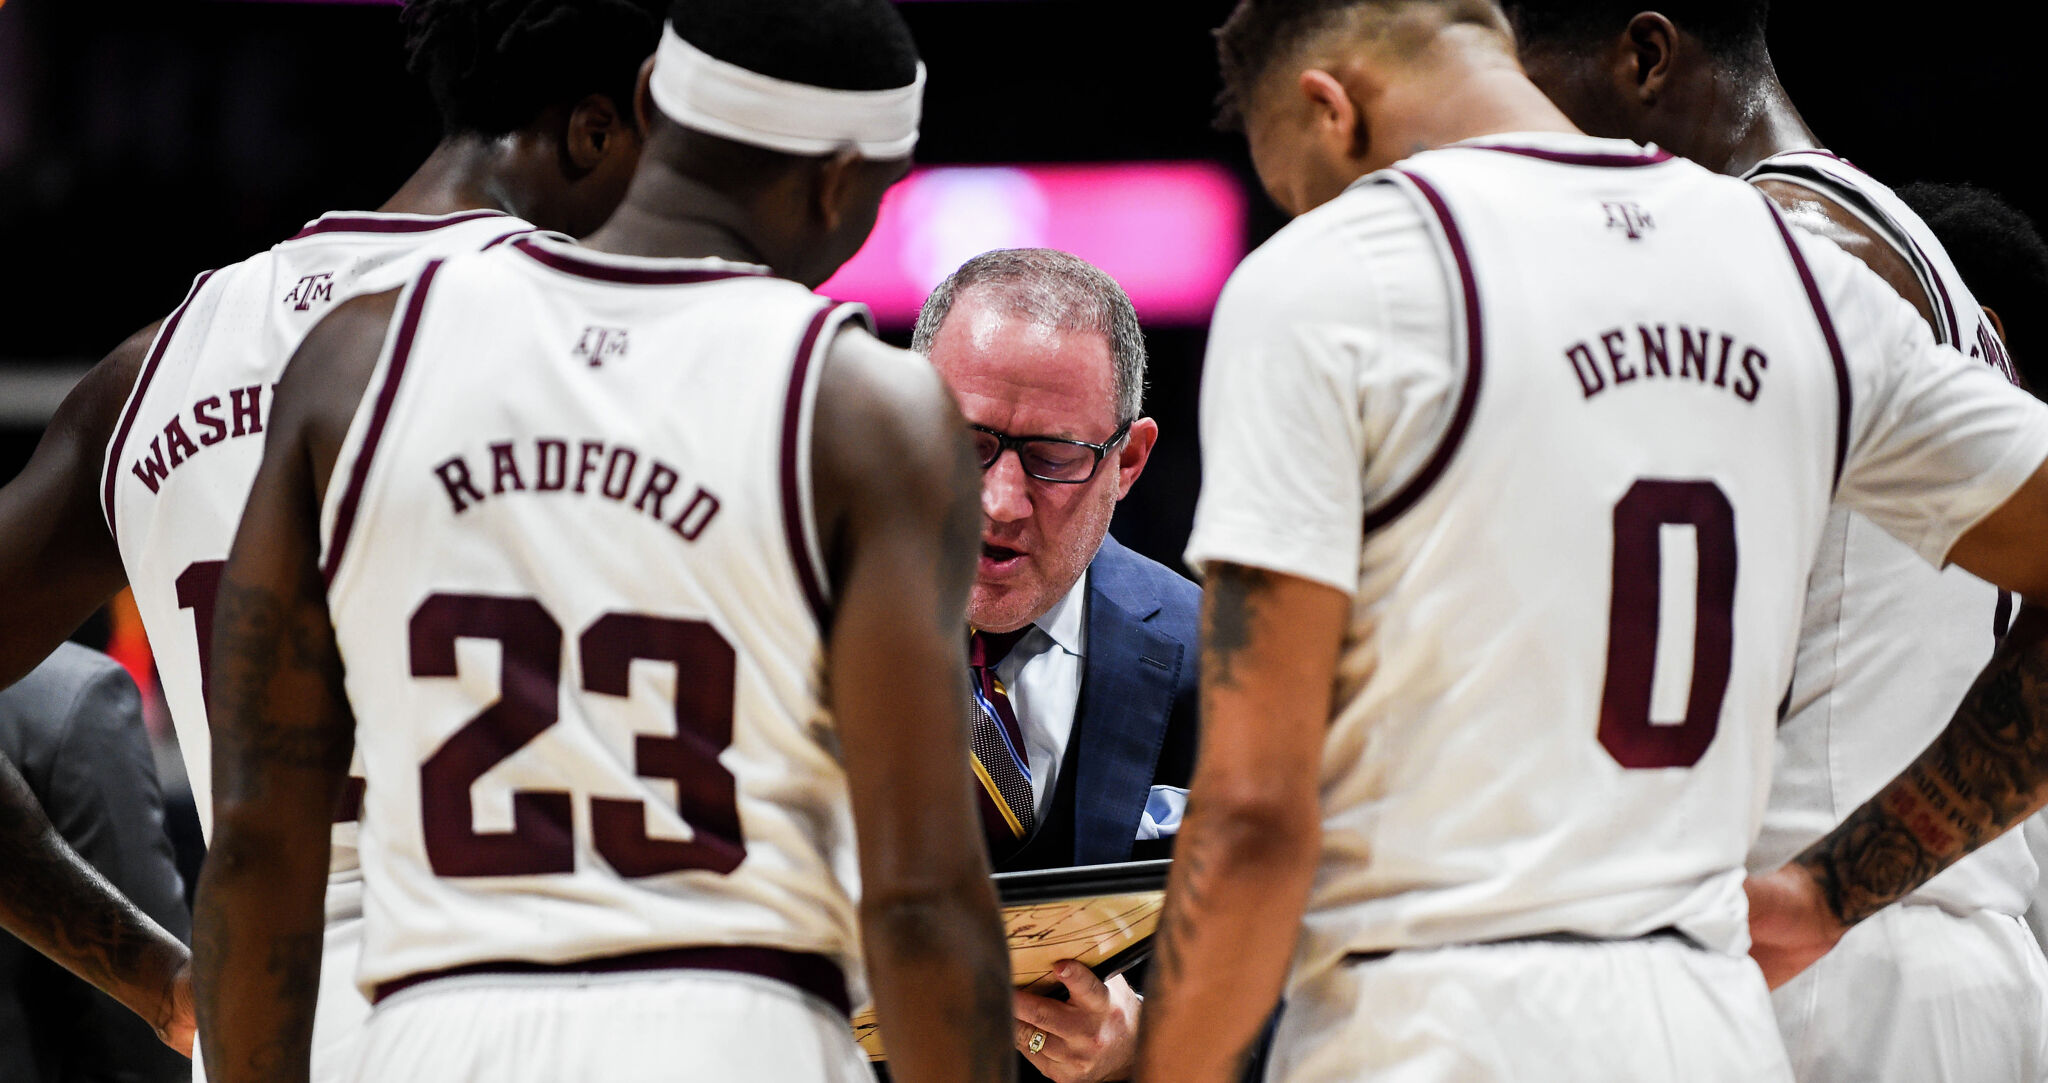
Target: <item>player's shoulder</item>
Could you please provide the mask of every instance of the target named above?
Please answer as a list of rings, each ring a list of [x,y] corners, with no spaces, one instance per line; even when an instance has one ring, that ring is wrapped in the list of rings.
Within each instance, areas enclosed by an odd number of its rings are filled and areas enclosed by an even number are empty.
[[[1230,276],[1218,304],[1218,320],[1243,319],[1259,324],[1275,318],[1344,318],[1356,315],[1359,299],[1376,279],[1425,272],[1434,256],[1422,211],[1402,190],[1378,174],[1363,178],[1332,200],[1294,219],[1251,253]]]

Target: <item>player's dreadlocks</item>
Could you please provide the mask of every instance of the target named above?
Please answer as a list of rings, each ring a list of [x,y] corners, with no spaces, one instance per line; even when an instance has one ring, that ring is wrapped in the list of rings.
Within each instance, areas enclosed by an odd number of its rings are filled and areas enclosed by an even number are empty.
[[[755,73],[822,88],[855,91],[896,89],[910,84],[915,78],[918,52],[906,23],[889,0],[675,0],[668,14],[677,34],[705,53]]]
[[[2048,348],[2039,348],[2026,336],[2044,333],[2038,322],[2028,320],[2048,299],[2048,247],[2030,217],[1991,191],[1971,185],[1922,182],[1899,189],[1898,194],[1933,230],[1977,300],[2007,318],[2006,331],[2009,339],[2017,334],[2021,342],[2009,343],[2013,357],[2035,394],[2048,393]]]
[[[1498,14],[1491,0],[1241,0],[1223,25],[1215,31],[1224,90],[1219,94],[1216,126],[1226,131],[1242,128],[1242,111],[1252,91],[1272,66],[1325,34],[1343,28],[1349,20],[1364,14],[1396,14],[1401,8],[1427,4],[1444,9],[1450,21],[1496,25]]]
[[[607,95],[622,114],[630,117],[639,67],[658,44],[664,0],[408,0],[401,14],[409,71],[425,81],[442,115],[444,134],[471,132],[493,137],[526,126],[550,105],[572,105],[593,94]]]
[[[1765,42],[1770,0],[1667,0],[1647,5],[1644,0],[1502,0],[1504,8],[1519,38],[1528,42],[1565,45],[1607,40],[1621,33],[1635,15],[1647,10],[1664,14],[1678,29],[1699,39],[1717,57],[1730,64],[1746,65],[1767,57]]]

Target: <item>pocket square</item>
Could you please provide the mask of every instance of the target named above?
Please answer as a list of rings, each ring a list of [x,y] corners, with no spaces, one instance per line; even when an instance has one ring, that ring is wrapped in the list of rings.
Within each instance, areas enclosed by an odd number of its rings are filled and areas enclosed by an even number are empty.
[[[1136,836],[1136,841],[1148,841],[1176,836],[1186,810],[1188,789],[1182,787],[1154,786],[1150,791]]]

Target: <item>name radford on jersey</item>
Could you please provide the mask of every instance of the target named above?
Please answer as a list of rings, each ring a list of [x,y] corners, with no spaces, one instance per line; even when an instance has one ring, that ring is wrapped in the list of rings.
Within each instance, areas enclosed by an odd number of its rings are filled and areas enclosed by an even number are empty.
[[[572,442],[564,438],[514,439],[487,445],[490,482],[488,496],[477,480],[487,472],[472,469],[469,459],[460,453],[432,467],[457,516],[487,500],[516,492],[593,495],[624,505],[631,496],[631,508],[667,526],[685,541],[696,541],[717,516],[722,501],[702,486],[693,486],[688,497],[669,504],[682,482],[682,473],[671,465],[626,446],[585,439]],[[680,509],[670,518],[669,507]]]
[[[1760,348],[1740,342],[1732,335],[1678,325],[1637,325],[1631,330],[1612,328],[1567,347],[1564,354],[1585,398],[1589,400],[1608,390],[1643,379],[1653,382],[1686,381],[1727,390],[1746,403],[1753,403],[1759,394],[1764,371],[1768,369],[1768,357]]]
[[[199,401],[185,411],[172,416],[157,435],[151,437],[146,452],[138,455],[131,465],[131,471],[153,494],[157,493],[168,475],[204,449],[234,439],[262,434],[264,425],[264,393],[267,385],[255,384],[231,389],[225,397],[213,395]],[[188,415],[199,434],[195,440],[184,423]]]

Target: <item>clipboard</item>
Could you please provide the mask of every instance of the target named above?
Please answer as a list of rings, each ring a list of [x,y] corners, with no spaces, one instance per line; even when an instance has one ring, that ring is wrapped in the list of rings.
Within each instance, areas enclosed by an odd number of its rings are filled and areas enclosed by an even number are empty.
[[[1150,957],[1163,905],[1170,858],[1149,861],[995,874],[992,878],[1001,904],[1012,963],[1013,984],[1020,990],[1063,999],[1067,991],[1053,974],[1053,964],[1068,958],[1079,960],[1105,982]],[[857,1012],[853,1021],[856,1039],[872,1061],[886,1059],[872,1007]]]

